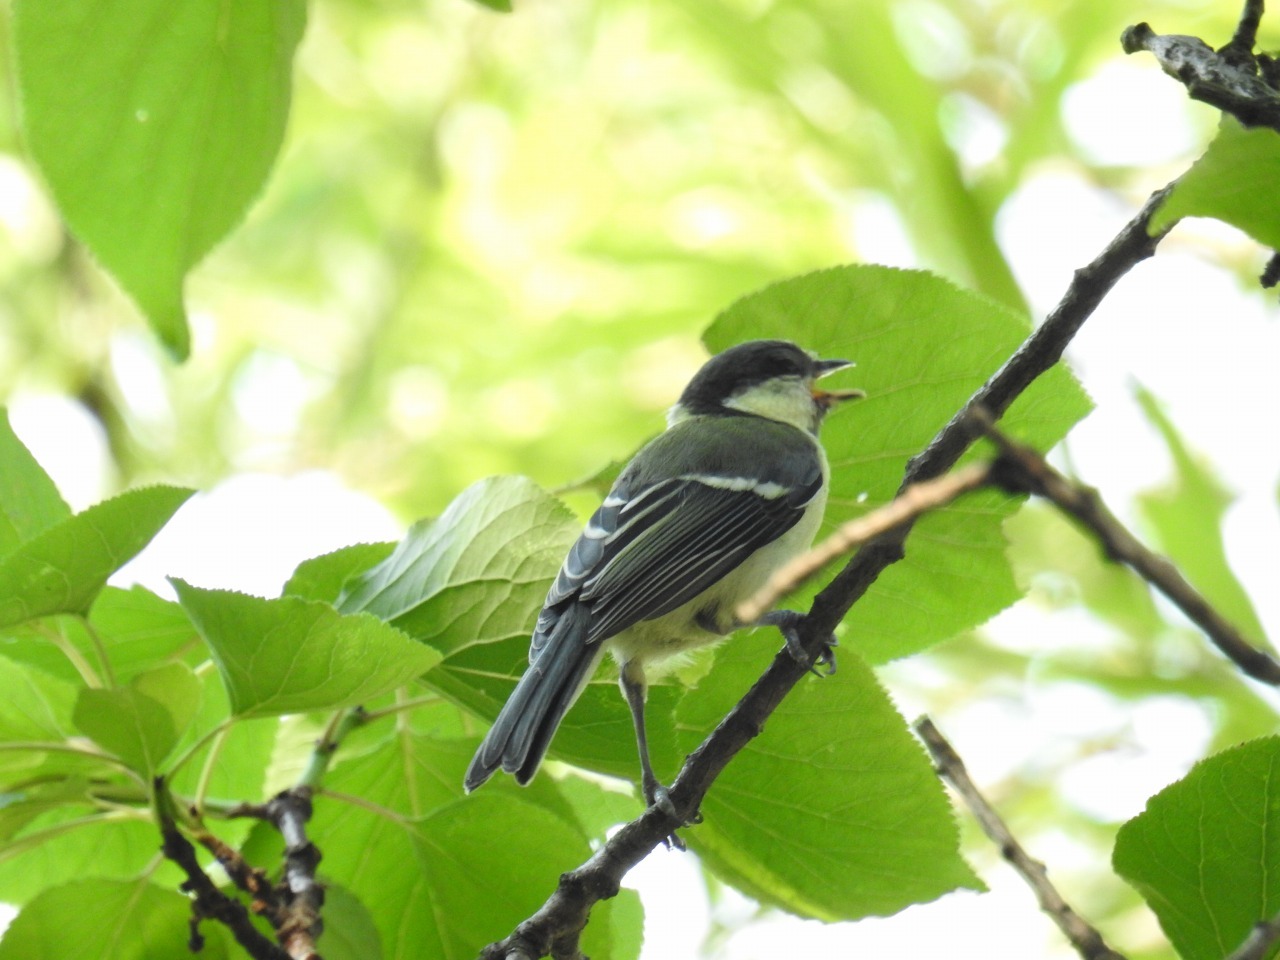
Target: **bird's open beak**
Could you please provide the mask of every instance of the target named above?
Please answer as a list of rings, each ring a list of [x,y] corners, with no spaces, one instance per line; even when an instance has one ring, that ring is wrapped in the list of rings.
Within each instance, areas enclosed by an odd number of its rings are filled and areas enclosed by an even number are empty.
[[[865,398],[865,392],[859,389],[849,389],[829,391],[819,389],[815,387],[811,391],[814,401],[825,411],[846,400]],[[851,361],[845,360],[834,359],[816,361],[816,380],[838,371],[853,366]]]

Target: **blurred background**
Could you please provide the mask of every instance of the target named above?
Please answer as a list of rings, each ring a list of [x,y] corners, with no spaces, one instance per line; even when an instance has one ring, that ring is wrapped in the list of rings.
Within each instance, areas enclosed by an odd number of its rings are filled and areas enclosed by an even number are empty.
[[[1236,2],[1082,0],[537,0],[503,16],[466,0],[315,0],[297,63],[291,128],[274,174],[244,224],[194,272],[188,286],[193,358],[174,366],[126,299],[65,231],[21,145],[16,94],[0,100],[0,394],[18,431],[77,510],[126,487],[163,480],[203,489],[125,577],[164,590],[163,575],[273,595],[298,560],[354,541],[394,538],[411,520],[436,513],[469,482],[496,473],[525,473],[549,488],[572,485],[660,430],[663,412],[704,357],[699,332],[735,298],[787,276],[851,260],[928,268],[1039,318],[1152,192],[1187,168],[1214,133],[1217,117],[1143,55],[1124,57],[1117,38],[1134,21],[1224,44],[1240,11]],[[1015,559],[1032,597],[981,631],[881,672],[906,716],[929,711],[1072,903],[1135,957],[1164,956],[1156,923],[1107,867],[1114,828],[1206,752],[1274,728],[1275,697],[1240,680],[1176,615],[1098,560],[1096,550],[1046,511],[1030,509],[1009,524]],[[1261,628],[1280,624],[1277,570],[1280,409],[1276,296],[1256,288],[1266,253],[1229,227],[1185,223],[1111,295],[1074,344],[1072,364],[1098,405],[1058,457],[1159,545],[1143,491],[1170,491],[1175,469],[1159,409],[1220,482],[1227,558],[1252,596]],[[826,927],[772,914],[703,878],[694,857],[658,854],[634,874],[650,913],[644,957],[766,958],[797,949],[869,956],[1072,957],[1033,900],[962,817],[971,858],[994,892],[956,895],[887,920]],[[1259,46],[1280,47],[1274,20]]]

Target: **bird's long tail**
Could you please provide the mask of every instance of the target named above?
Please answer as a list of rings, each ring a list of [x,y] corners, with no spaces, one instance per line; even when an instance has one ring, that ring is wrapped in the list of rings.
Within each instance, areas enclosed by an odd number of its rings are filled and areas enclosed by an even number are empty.
[[[602,644],[587,644],[585,640],[590,612],[581,604],[571,603],[563,613],[505,704],[472,760],[463,782],[468,793],[480,786],[500,767],[523,785],[529,782],[536,772],[562,719],[582,690],[603,653]]]

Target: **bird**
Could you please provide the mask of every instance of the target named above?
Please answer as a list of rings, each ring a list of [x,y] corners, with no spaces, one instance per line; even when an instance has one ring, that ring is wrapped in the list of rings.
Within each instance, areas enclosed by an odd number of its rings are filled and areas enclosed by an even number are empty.
[[[607,650],[618,661],[620,686],[634,723],[645,804],[675,814],[668,792],[653,770],[645,730],[646,669],[686,651],[717,642],[740,626],[733,613],[738,604],[758,591],[781,565],[811,546],[828,500],[829,467],[817,433],[826,413],[842,402],[864,396],[862,390],[821,390],[815,381],[854,364],[846,360],[822,359],[790,341],[769,339],[743,342],[713,356],[697,371],[667,415],[667,429],[643,447],[624,468],[572,547],[550,588],[532,634],[528,666],[474,755],[463,782],[469,794],[501,768],[524,786],[534,777],[564,716],[593,675]],[[754,624],[779,626],[794,657],[807,658],[796,632],[801,614],[775,610]],[[818,658],[835,668],[830,647]]]

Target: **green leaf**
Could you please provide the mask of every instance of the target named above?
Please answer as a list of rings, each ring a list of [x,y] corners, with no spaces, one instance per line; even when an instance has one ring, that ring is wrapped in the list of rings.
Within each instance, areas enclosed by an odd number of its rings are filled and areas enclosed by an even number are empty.
[[[50,887],[91,877],[122,879],[138,875],[155,859],[159,838],[154,824],[124,813],[86,815],[86,811],[67,808],[40,817],[17,836],[0,845],[0,901],[21,905]]]
[[[150,777],[154,775],[192,721],[199,706],[199,684],[190,669],[182,664],[173,663],[136,676],[129,686],[115,689],[82,689],[74,711],[74,722],[81,732],[140,772]]]
[[[183,488],[157,486],[130,491],[96,505],[39,533],[0,560],[0,627],[49,614],[86,612],[110,575],[139,552],[194,492]]]
[[[173,756],[181,756],[198,741],[204,740],[204,744],[182,768],[169,776],[170,787],[175,793],[193,795],[200,789],[211,799],[235,802],[264,795],[265,774],[281,724],[276,717],[265,717],[238,721],[211,739],[205,739],[207,734],[221,725],[231,717],[230,703],[225,686],[215,671],[209,670],[196,675],[200,684],[199,709],[174,751]]]
[[[323,932],[317,943],[318,952],[327,960],[381,960],[382,954],[380,937],[372,916],[358,898],[344,887],[326,882],[323,910],[324,924]]]
[[[1192,454],[1154,396],[1144,389],[1138,389],[1137,398],[1150,423],[1160,432],[1172,457],[1175,474],[1173,482],[1166,488],[1141,494],[1137,499],[1142,513],[1155,532],[1160,550],[1176,563],[1183,574],[1224,615],[1255,642],[1265,642],[1265,632],[1249,597],[1228,564],[1222,532],[1222,524],[1234,497],[1208,468]]]
[[[71,710],[77,694],[77,687],[52,677],[38,670],[28,668],[0,656],[0,741],[44,740],[59,741],[71,733]]]
[[[104,654],[116,682],[126,682],[137,674],[169,661],[180,660],[193,667],[208,654],[181,606],[138,585],[125,590],[107,585],[100,591],[89,610],[88,621],[78,615],[58,615],[16,625],[0,632],[0,653],[71,683],[83,683],[83,679],[64,651],[71,647],[89,664],[98,667]]]
[[[262,187],[279,150],[289,110],[292,58],[306,22],[304,0],[223,0],[173,4],[164,0],[114,0],[88,4],[75,0],[17,0],[14,5],[14,38],[26,142],[44,174],[67,223],[135,300],[167,347],[180,358],[190,347],[182,295],[184,276],[238,222]]]
[[[54,484],[12,429],[6,409],[0,407],[0,555],[6,554],[51,526],[69,517],[71,513]]]
[[[341,615],[329,604],[292,597],[269,600],[229,591],[199,589],[175,578],[173,582],[180,601],[211,650],[229,694],[233,713],[242,717],[274,715],[355,705],[402,685],[437,665],[441,655],[368,614]]]
[[[1267,247],[1280,249],[1280,151],[1280,133],[1265,127],[1245,128],[1232,117],[1224,116],[1218,135],[1201,158],[1178,180],[1171,194],[1153,216],[1148,229],[1152,236],[1157,235],[1181,218],[1192,216],[1212,217],[1236,226]]]
[[[193,625],[179,604],[161,597],[146,588],[136,585],[128,589],[106,587],[98,596],[89,612],[89,621],[102,643],[117,680],[125,680],[165,662],[186,657],[193,661],[205,653]]]
[[[587,686],[561,723],[549,751],[552,757],[630,781],[636,781],[639,771],[631,717],[608,666]],[[450,656],[425,679],[427,683],[455,703],[486,719],[495,718],[528,663],[528,634],[522,634],[503,642],[471,646]],[[648,689],[647,728],[652,761],[662,777],[675,772],[682,755],[676,750],[672,713],[680,692],[676,685],[654,684]]]
[[[832,386],[856,385],[866,390],[868,398],[836,409],[822,431],[831,466],[831,490],[824,530],[889,502],[901,483],[908,458],[920,452],[959,408],[1000,366],[1030,332],[1026,317],[928,273],[870,266],[844,266],[776,283],[735,303],[715,320],[705,339],[715,351],[744,340],[763,337],[789,338],[823,356],[854,360],[858,367],[832,378]],[[910,654],[986,621],[1020,596],[1005,556],[1001,525],[1021,501],[993,491],[983,491],[922,519],[908,538],[905,559],[887,569],[845,620],[850,641],[874,664]],[[1034,383],[1001,420],[1002,429],[1044,451],[1053,446],[1089,410],[1089,401],[1061,364]]]
[[[380,932],[384,960],[432,960],[436,958],[473,958],[484,944],[502,938],[541,904],[562,872],[585,861],[591,854],[586,837],[575,827],[572,815],[563,816],[548,807],[556,788],[542,777],[525,791],[509,783],[487,785],[484,793],[461,799],[461,778],[473,743],[449,743],[400,732],[385,748],[338,763],[326,778],[326,789],[364,799],[368,804],[318,803],[309,838],[325,853],[325,868],[363,902]],[[583,950],[591,956],[612,957],[624,952],[613,948],[612,937],[619,937],[613,901],[600,904],[584,936]],[[626,912],[621,943],[640,941],[640,932],[634,908]]]
[[[49,889],[27,904],[13,921],[0,942],[0,960],[180,960],[191,955],[187,943],[191,903],[188,897],[141,880],[128,881],[86,880]],[[224,935],[216,923],[205,923],[201,929],[207,940],[199,956],[208,960],[225,960],[231,955]]]
[[[40,815],[61,807],[75,804],[84,805],[88,800],[88,780],[80,776],[68,776],[62,778],[32,782],[16,790],[6,790],[0,794],[0,842],[8,841]]]
[[[436,520],[416,523],[387,560],[350,582],[337,606],[344,612],[370,612],[448,655],[471,644],[491,643],[517,636],[527,638],[550,583],[579,530],[579,524],[565,507],[526,478],[507,476],[482,480],[463,491]]]
[[[932,765],[866,664],[854,652],[844,651],[834,677],[804,680],[769,719],[766,729],[732,760],[702,803],[703,822],[685,836],[718,875],[754,897],[798,914],[830,921],[891,914],[911,904],[928,901],[958,887],[983,888],[960,854],[958,826]],[[692,751],[755,681],[778,647],[776,639],[762,633],[737,637],[720,650],[710,676],[682,699],[677,714],[683,750]]]
[[[364,573],[377,564],[385,560],[395,547],[395,543],[376,543],[352,545],[315,558],[308,559],[300,563],[282,590],[283,595],[335,603],[341,594],[344,584],[353,576]]]
[[[460,494],[437,520],[417,523],[386,561],[350,581],[338,606],[342,610],[371,612],[446,653],[446,660],[424,680],[458,704],[487,719],[494,718],[526,667],[529,638],[548,589],[581,525],[561,504],[525,478],[508,476],[479,481]],[[630,779],[637,769],[629,713],[612,682],[605,680],[590,684],[563,722],[552,748],[556,757]],[[659,709],[650,733],[654,761],[675,764],[674,736],[668,719],[675,692],[658,687],[652,692]]]
[[[1156,914],[1174,947],[1185,960],[1219,960],[1239,947],[1255,923],[1273,918],[1280,910],[1280,873],[1275,870],[1275,853],[1280,847],[1280,737],[1267,737],[1227,750],[1197,764],[1187,776],[1151,797],[1143,813],[1123,825],[1117,835],[1113,858],[1114,869],[1140,892]]]

